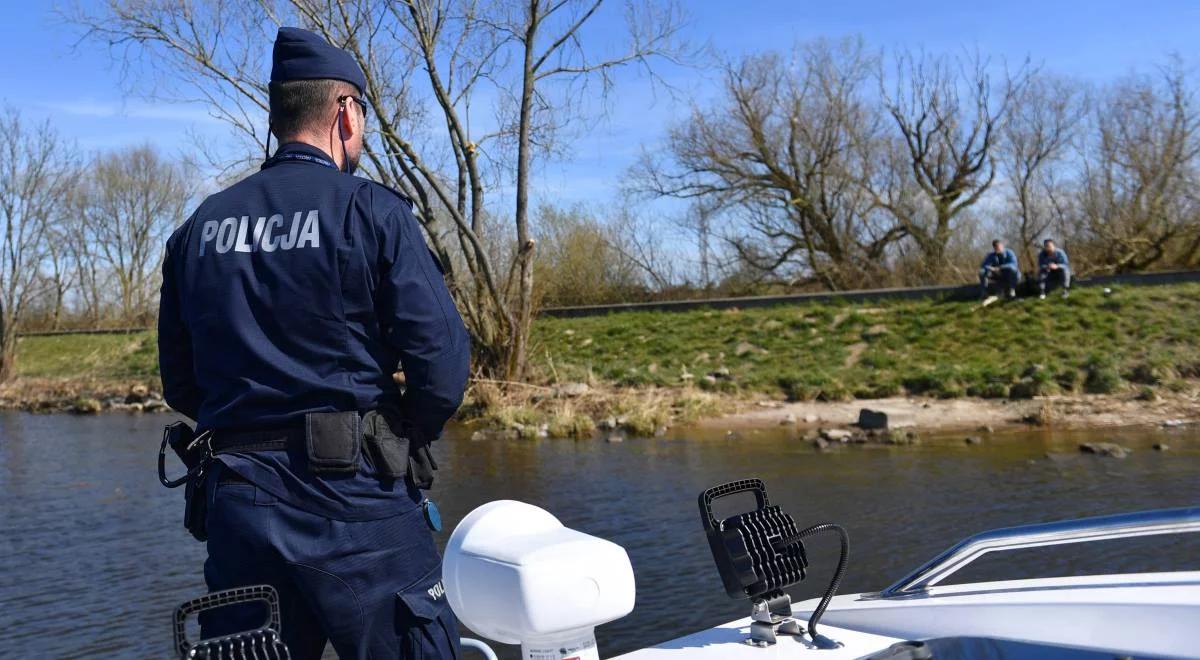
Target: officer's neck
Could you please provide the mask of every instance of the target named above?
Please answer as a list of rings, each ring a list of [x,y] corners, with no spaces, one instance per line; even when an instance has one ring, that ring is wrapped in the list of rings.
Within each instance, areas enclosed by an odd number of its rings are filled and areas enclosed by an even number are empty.
[[[282,150],[286,148],[290,145],[303,145],[317,150],[324,156],[336,164],[339,170],[344,169],[344,159],[339,145],[336,149],[332,144],[321,145],[321,140],[305,136],[297,136],[281,142],[280,149]]]

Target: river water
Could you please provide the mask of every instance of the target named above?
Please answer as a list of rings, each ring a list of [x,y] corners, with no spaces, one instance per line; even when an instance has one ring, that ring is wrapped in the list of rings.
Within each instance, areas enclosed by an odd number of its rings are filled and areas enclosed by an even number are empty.
[[[748,614],[748,605],[725,597],[700,527],[695,497],[707,486],[753,475],[765,479],[772,498],[803,525],[826,521],[842,523],[851,534],[851,561],[842,592],[880,589],[942,549],[972,533],[999,526],[1200,503],[1200,428],[1171,431],[1031,432],[990,434],[982,446],[966,446],[960,436],[930,439],[914,447],[850,447],[823,453],[782,432],[704,433],[685,431],[659,439],[630,439],[622,443],[558,440],[473,442],[454,430],[436,447],[441,469],[434,495],[450,530],[471,508],[498,498],[520,499],[547,508],[569,526],[612,540],[628,549],[637,578],[637,605],[632,614],[597,631],[603,654],[616,655]],[[203,548],[181,528],[181,492],[162,489],[154,473],[160,427],[173,418],[163,415],[43,416],[0,412],[0,657],[166,657],[170,648],[170,614],[177,603],[202,593]],[[1161,537],[1029,551],[985,561],[964,571],[964,579],[1062,575],[1135,570],[1200,569],[1200,538]],[[790,591],[797,600],[820,595],[836,560],[836,540],[812,540],[810,579]],[[1086,440],[1116,440],[1134,449],[1130,458],[1116,459],[1079,454],[1077,444]],[[1152,451],[1155,442],[1170,444],[1169,452]],[[502,658],[520,655],[506,646]]]

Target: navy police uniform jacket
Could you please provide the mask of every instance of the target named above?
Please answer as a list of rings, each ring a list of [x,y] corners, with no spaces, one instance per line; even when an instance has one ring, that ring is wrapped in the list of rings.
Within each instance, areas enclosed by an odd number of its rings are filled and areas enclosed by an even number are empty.
[[[247,429],[299,423],[306,413],[373,409],[396,402],[415,432],[432,441],[461,402],[469,367],[469,340],[433,254],[428,249],[406,198],[384,186],[339,171],[326,154],[309,144],[284,144],[259,172],[206,199],[168,241],[164,265],[159,326],[160,368],[166,402],[195,421],[200,429]],[[407,384],[402,397],[392,375],[400,364]]]

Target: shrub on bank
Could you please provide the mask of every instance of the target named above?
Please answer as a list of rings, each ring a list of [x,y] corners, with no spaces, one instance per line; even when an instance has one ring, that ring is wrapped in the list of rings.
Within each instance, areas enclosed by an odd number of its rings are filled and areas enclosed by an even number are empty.
[[[1096,394],[1109,394],[1118,391],[1123,383],[1119,372],[1109,357],[1096,355],[1092,357],[1085,366],[1086,377],[1084,383],[1086,392]]]

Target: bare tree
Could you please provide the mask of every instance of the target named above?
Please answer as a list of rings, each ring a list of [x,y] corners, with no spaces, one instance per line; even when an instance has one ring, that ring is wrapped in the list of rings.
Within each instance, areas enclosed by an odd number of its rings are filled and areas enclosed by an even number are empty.
[[[47,252],[47,233],[55,212],[55,205],[69,177],[68,156],[57,133],[46,122],[29,128],[15,109],[6,109],[0,120],[0,132],[6,136],[0,158],[0,288],[0,383],[14,374],[17,333],[25,313],[39,292],[43,261]]]
[[[1087,112],[1087,100],[1082,88],[1075,81],[1039,74],[1031,76],[1014,101],[1010,116],[1003,129],[1003,144],[1000,150],[1000,168],[1006,184],[1014,219],[1015,231],[1019,241],[1017,248],[1027,270],[1036,270],[1036,244],[1054,225],[1063,228],[1073,182],[1065,179],[1061,170],[1078,125]]]
[[[67,295],[75,287],[78,270],[72,262],[72,252],[69,246],[69,237],[63,222],[53,222],[48,229],[46,238],[47,246],[45,259],[50,269],[48,276],[50,292],[49,326],[51,330],[61,330]]]
[[[694,242],[697,254],[698,270],[698,287],[707,292],[712,289],[719,266],[713,243],[720,210],[709,206],[700,200],[696,200],[690,206],[687,213],[677,220],[677,224],[687,237]]]
[[[96,155],[74,196],[76,215],[83,224],[89,249],[88,257],[98,259],[115,280],[122,322],[143,324],[151,318],[163,245],[171,230],[185,219],[194,188],[193,175],[181,163],[169,161],[148,145]]]
[[[619,195],[607,220],[609,229],[610,247],[638,272],[646,290],[661,294],[678,285],[683,269],[677,251],[670,250],[667,246],[671,241],[677,225],[657,216],[641,213],[635,195]]]
[[[92,240],[87,224],[81,216],[74,213],[68,213],[58,225],[57,229],[73,273],[71,278],[74,282],[73,293],[78,307],[77,312],[89,327],[99,328],[106,314],[106,293],[112,289],[109,285],[110,274],[103,269],[97,247]],[[75,181],[64,200],[67,209],[78,209],[82,205],[78,198],[83,182]]]
[[[674,6],[653,0],[626,5],[626,43],[614,52],[598,56],[584,47],[592,38],[586,29],[602,11],[603,0],[533,0],[523,3],[487,3],[476,0],[413,0],[385,3],[351,0],[234,3],[212,0],[135,3],[107,0],[100,10],[77,10],[69,16],[93,38],[106,43],[127,63],[139,59],[157,62],[157,72],[173,83],[159,86],[160,94],[176,100],[200,100],[260,149],[265,140],[267,99],[262,53],[278,24],[302,24],[352,53],[364,72],[375,121],[368,137],[363,165],[370,176],[411,196],[431,246],[447,267],[451,287],[473,337],[479,367],[513,378],[524,370],[533,304],[533,241],[529,226],[528,193],[535,158],[548,156],[555,136],[585,115],[581,102],[593,81],[602,96],[613,84],[612,72],[626,65],[643,65],[674,54],[680,15]],[[510,269],[498,268],[482,234],[487,220],[502,217],[489,197],[508,185],[514,192],[507,239],[514,247]],[[474,109],[480,98],[489,100],[482,113]]]
[[[891,151],[891,158],[907,167],[891,167],[883,172],[886,183],[868,182],[879,206],[893,214],[922,254],[923,277],[934,280],[941,279],[954,268],[946,259],[946,248],[955,229],[954,224],[964,210],[976,204],[993,183],[996,174],[995,153],[1001,128],[1028,74],[1024,68],[994,85],[987,60],[978,56],[951,58],[909,53],[898,54],[890,82],[881,68],[879,78],[884,107],[893,120],[899,136],[899,147]],[[900,179],[895,177],[904,171],[908,175]]]
[[[1094,110],[1094,131],[1082,155],[1083,173],[1081,201],[1085,238],[1091,242],[1091,256],[1097,269],[1110,272],[1137,271],[1165,263],[1195,264],[1200,256],[1200,202],[1195,191],[1200,187],[1200,115],[1197,111],[1194,91],[1189,88],[1183,66],[1176,61],[1163,68],[1157,76],[1133,76],[1109,88]]]
[[[517,322],[513,334],[513,353],[510,359],[510,375],[519,375],[524,369],[529,331],[533,314],[533,244],[528,227],[528,196],[535,135],[546,135],[568,120],[562,115],[555,116],[556,104],[547,88],[558,85],[568,106],[579,93],[578,86],[586,83],[588,77],[598,77],[604,91],[612,87],[611,70],[632,63],[647,65],[650,57],[673,57],[673,42],[681,25],[679,12],[672,6],[626,5],[630,44],[624,52],[607,59],[590,57],[582,47],[581,30],[600,8],[604,0],[589,0],[576,4],[563,0],[531,0],[515,21],[510,19],[507,30],[519,41],[522,58],[520,102],[516,130],[517,166],[515,220],[519,258],[519,283],[516,304]],[[534,106],[539,108],[541,117],[535,117]]]
[[[871,213],[872,203],[851,172],[877,127],[877,115],[862,93],[875,61],[857,39],[833,43],[818,41],[798,47],[789,59],[773,53],[750,57],[726,66],[722,108],[694,107],[689,118],[671,130],[667,143],[668,161],[647,157],[633,172],[641,188],[655,195],[701,200],[711,209],[724,209],[739,217],[725,236],[743,263],[765,274],[814,279],[831,289],[860,285],[871,278],[888,245],[903,235],[902,227],[876,223],[884,216]]]

